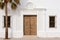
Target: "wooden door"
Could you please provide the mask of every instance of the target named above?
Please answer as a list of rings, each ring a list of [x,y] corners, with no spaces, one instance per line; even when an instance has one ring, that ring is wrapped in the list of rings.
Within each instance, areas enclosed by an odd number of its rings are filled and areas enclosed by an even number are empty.
[[[25,15],[24,18],[24,35],[36,35],[37,33],[37,16],[35,15]]]
[[[37,17],[36,16],[32,16],[30,17],[31,21],[30,23],[31,25],[31,35],[36,35],[37,33]]]
[[[26,35],[30,35],[30,27],[29,29],[30,25],[30,21],[29,23],[30,19],[29,21],[29,16],[24,16],[24,34]]]

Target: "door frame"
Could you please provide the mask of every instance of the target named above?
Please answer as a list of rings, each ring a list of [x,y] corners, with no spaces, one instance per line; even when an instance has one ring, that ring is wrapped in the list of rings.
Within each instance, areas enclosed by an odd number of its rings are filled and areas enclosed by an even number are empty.
[[[24,27],[24,16],[36,16],[37,17],[37,15],[23,15],[23,34],[25,36],[25,31],[24,30],[25,30],[25,27]],[[33,36],[37,36],[37,26],[36,26],[36,35]],[[29,36],[31,36],[30,34]],[[36,22],[37,23],[37,22]],[[37,24],[36,24],[37,25]],[[27,36],[27,35],[26,35]]]

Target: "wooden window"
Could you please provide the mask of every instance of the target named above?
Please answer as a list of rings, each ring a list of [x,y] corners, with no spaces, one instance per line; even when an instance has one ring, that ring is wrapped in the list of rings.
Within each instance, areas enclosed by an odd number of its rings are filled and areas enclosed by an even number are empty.
[[[55,16],[49,16],[49,27],[52,28],[50,27],[54,28],[55,26]]]
[[[10,26],[10,16],[8,16],[8,21],[7,19],[8,25],[9,28]],[[6,18],[5,17],[7,16],[4,16],[4,27],[6,27]]]

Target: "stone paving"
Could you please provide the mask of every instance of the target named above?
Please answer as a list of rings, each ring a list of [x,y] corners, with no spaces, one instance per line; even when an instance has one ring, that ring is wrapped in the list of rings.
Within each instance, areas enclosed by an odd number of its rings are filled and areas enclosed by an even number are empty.
[[[0,40],[60,40],[60,38],[57,37],[53,38],[45,38],[33,37],[21,37],[23,38],[19,38],[7,39],[3,39],[1,38]]]

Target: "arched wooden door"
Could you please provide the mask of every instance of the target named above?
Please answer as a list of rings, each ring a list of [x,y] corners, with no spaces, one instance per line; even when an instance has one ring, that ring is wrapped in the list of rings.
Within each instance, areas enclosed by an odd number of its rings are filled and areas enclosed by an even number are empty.
[[[37,16],[35,15],[24,15],[24,35],[36,35],[37,33]]]

